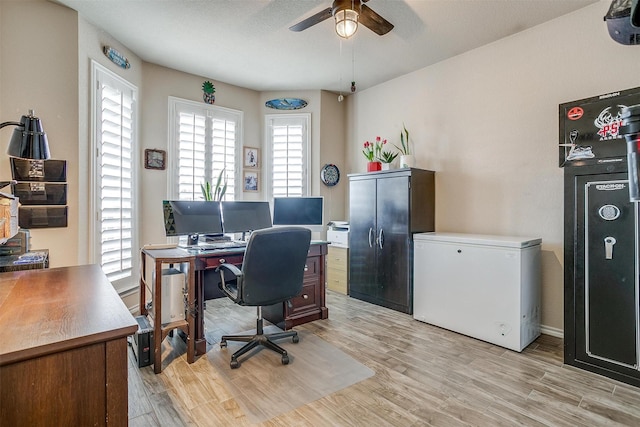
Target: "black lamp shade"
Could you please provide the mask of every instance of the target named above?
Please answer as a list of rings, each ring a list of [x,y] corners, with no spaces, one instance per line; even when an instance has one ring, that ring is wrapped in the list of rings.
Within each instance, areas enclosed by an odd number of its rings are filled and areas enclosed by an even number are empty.
[[[51,158],[47,137],[43,130],[41,120],[34,116],[32,112],[27,116],[22,116],[19,126],[14,129],[7,152],[9,156],[31,159],[41,159],[45,160]]]

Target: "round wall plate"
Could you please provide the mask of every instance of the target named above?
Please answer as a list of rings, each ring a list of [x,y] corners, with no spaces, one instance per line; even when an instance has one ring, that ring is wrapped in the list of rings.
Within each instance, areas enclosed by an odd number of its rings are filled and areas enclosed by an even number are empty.
[[[340,178],[340,174],[339,170],[337,166],[333,164],[327,164],[322,167],[321,173],[321,179],[323,183],[327,186],[334,186],[338,183]]]

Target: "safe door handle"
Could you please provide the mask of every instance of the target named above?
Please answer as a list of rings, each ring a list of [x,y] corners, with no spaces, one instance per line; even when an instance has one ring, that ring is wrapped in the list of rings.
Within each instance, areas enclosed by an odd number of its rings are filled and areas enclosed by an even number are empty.
[[[613,258],[613,254],[614,246],[617,242],[615,238],[610,236],[604,238],[605,252],[605,258],[607,259],[611,259]]]
[[[371,228],[369,229],[368,238],[368,243],[370,248],[374,246],[373,245],[372,237],[374,234],[373,229]]]

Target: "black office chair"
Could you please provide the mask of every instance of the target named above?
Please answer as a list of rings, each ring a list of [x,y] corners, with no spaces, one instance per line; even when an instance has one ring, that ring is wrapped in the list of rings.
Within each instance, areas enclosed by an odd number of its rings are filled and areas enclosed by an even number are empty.
[[[311,235],[310,230],[300,227],[283,227],[258,230],[253,232],[247,245],[241,270],[230,264],[223,264],[217,269],[222,277],[220,287],[225,294],[237,304],[245,306],[257,306],[257,330],[255,335],[244,335],[222,336],[220,346],[227,347],[227,340],[246,342],[248,343],[232,355],[230,364],[231,368],[237,368],[241,365],[237,358],[260,345],[282,354],[282,364],[287,365],[289,361],[288,352],[272,341],[292,336],[292,342],[297,343],[299,339],[296,331],[288,331],[263,335],[262,307],[287,301],[299,294],[302,290],[304,270],[309,248]],[[225,280],[224,273],[226,269],[235,275],[235,280]]]

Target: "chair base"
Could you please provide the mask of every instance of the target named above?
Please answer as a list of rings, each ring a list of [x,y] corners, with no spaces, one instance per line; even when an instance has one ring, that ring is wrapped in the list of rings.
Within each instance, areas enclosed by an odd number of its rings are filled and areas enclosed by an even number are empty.
[[[263,334],[260,326],[257,333],[253,335],[226,335],[221,337],[220,346],[223,348],[227,346],[227,341],[237,341],[248,343],[235,352],[231,357],[230,366],[232,369],[239,368],[240,364],[237,358],[257,347],[262,346],[282,355],[282,364],[286,366],[289,362],[287,351],[272,341],[276,340],[291,337],[294,344],[300,341],[296,331],[288,331],[269,334]]]

